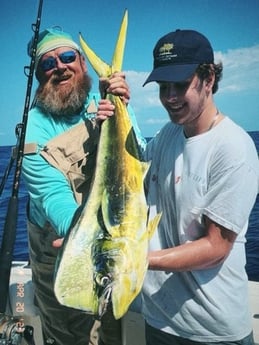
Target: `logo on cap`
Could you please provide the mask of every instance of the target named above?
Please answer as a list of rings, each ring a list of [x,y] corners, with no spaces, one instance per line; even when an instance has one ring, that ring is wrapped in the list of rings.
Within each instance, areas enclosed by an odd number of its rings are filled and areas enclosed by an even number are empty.
[[[158,55],[157,57],[156,57],[159,62],[171,60],[172,58],[177,56],[178,55],[173,53],[174,44],[172,43],[165,43],[159,48]]]

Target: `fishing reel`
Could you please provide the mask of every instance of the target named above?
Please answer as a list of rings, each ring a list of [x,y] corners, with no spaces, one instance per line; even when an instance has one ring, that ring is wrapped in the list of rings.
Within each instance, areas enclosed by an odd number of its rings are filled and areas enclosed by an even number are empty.
[[[33,327],[29,326],[26,326],[21,318],[0,313],[0,345],[18,345],[22,344],[23,339],[25,340],[27,344],[31,345],[35,345],[33,338]]]

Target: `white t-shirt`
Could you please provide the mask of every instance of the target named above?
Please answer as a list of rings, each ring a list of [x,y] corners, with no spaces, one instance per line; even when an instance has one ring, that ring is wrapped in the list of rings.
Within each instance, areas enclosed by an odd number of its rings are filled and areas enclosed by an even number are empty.
[[[177,273],[158,271],[148,271],[143,288],[143,314],[149,324],[166,332],[197,341],[231,341],[241,339],[251,332],[251,316],[248,308],[247,277],[245,270],[245,236],[249,216],[259,189],[259,166],[257,153],[253,142],[249,135],[227,117],[208,132],[189,138],[185,138],[182,127],[169,122],[148,145],[145,159],[153,160],[147,177],[148,199],[151,215],[162,211],[162,217],[157,231],[150,241],[150,250],[172,247],[201,238],[204,233],[203,214],[238,235],[230,254],[222,265],[208,269]]]

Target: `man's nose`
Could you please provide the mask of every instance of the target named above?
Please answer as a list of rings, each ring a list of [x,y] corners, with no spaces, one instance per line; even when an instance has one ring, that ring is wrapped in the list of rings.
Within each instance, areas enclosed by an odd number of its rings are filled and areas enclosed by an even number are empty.
[[[177,98],[178,94],[177,90],[174,85],[175,84],[170,84],[170,85],[167,89],[166,95],[165,95],[168,100],[173,100]]]
[[[59,57],[57,57],[56,60],[56,64],[55,68],[60,70],[68,68],[67,67],[67,65],[61,61]]]

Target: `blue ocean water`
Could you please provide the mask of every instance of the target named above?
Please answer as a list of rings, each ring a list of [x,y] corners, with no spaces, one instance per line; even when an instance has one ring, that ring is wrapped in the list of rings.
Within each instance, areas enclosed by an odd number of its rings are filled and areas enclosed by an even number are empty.
[[[246,269],[250,280],[259,281],[259,194],[258,196],[249,220],[249,227],[247,233],[246,254],[247,252],[247,264]],[[23,181],[21,177],[18,198],[18,209],[17,222],[16,239],[14,251],[14,260],[28,260],[28,249],[26,225],[26,207],[28,198],[26,189]],[[8,205],[12,193],[12,189],[14,177],[14,170],[13,168],[0,198],[0,243],[2,243],[2,237]],[[0,146],[0,183],[10,159],[11,153],[11,146]],[[254,132],[248,132],[254,141],[259,153],[259,131]]]

